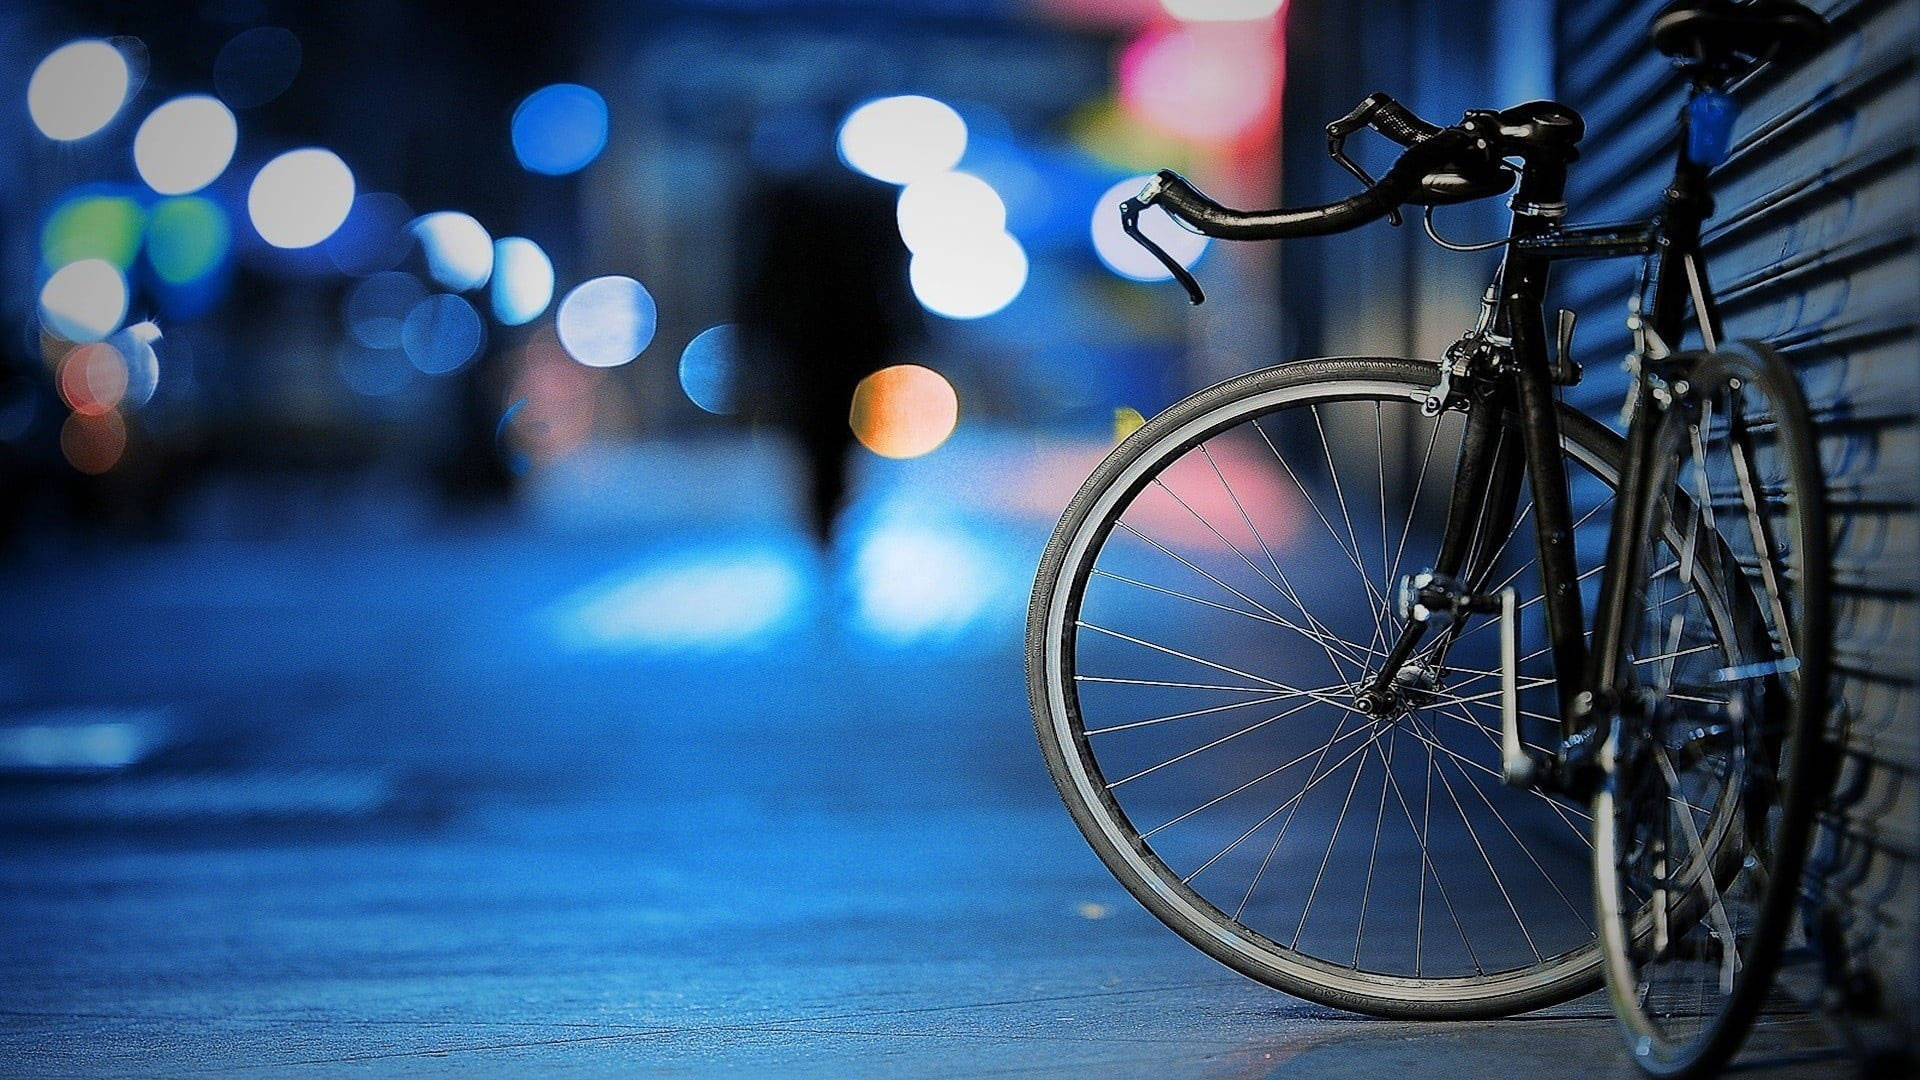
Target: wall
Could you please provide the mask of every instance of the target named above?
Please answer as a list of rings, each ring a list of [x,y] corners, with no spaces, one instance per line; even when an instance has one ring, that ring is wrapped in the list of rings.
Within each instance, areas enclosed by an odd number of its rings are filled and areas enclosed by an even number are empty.
[[[1767,340],[1793,360],[1814,404],[1833,510],[1838,715],[1833,723],[1841,774],[1814,849],[1806,909],[1817,930],[1812,954],[1792,970],[1789,985],[1817,999],[1864,1052],[1911,1053],[1920,1011],[1920,730],[1915,713],[1920,660],[1920,274],[1920,170],[1916,169],[1916,119],[1920,117],[1920,0],[1812,0],[1835,24],[1834,40],[1812,59],[1766,69],[1735,90],[1744,107],[1731,160],[1716,176],[1719,210],[1708,232],[1709,266],[1732,337]],[[1285,185],[1288,202],[1321,201],[1350,193],[1353,182],[1326,161],[1320,126],[1374,90],[1386,90],[1443,124],[1467,107],[1504,107],[1530,76],[1516,56],[1552,62],[1552,93],[1585,115],[1589,132],[1568,195],[1575,221],[1620,220],[1648,215],[1672,169],[1675,117],[1684,93],[1671,65],[1648,45],[1645,28],[1667,0],[1559,0],[1551,25],[1514,0],[1436,12],[1437,5],[1296,0],[1290,11]],[[1433,252],[1417,231],[1374,228],[1346,237],[1286,245],[1281,300],[1293,355],[1378,350],[1432,356],[1464,328],[1492,260]],[[1632,261],[1574,265],[1557,281],[1554,301],[1583,314],[1577,346],[1588,377],[1570,396],[1599,417],[1615,416],[1623,392],[1624,314],[1639,266]],[[1444,232],[1459,240],[1490,236],[1500,210],[1490,203],[1480,218],[1467,209],[1441,211]]]
[[[1767,68],[1735,90],[1743,109],[1732,156],[1714,179],[1718,210],[1707,232],[1708,263],[1730,337],[1769,341],[1793,361],[1813,403],[1832,507],[1840,779],[1815,848],[1806,909],[1818,927],[1811,972],[1796,973],[1869,1049],[1912,1047],[1920,996],[1920,961],[1915,934],[1920,866],[1915,680],[1920,671],[1920,562],[1916,555],[1916,503],[1920,501],[1920,353],[1914,344],[1920,296],[1920,172],[1916,172],[1916,120],[1920,112],[1915,50],[1920,37],[1920,0],[1818,2],[1836,28],[1830,45],[1810,60]],[[1641,216],[1657,200],[1674,152],[1672,117],[1684,96],[1669,64],[1646,44],[1645,27],[1666,0],[1562,0],[1557,33],[1556,95],[1586,116],[1589,135],[1568,196],[1576,216],[1594,221]],[[1578,396],[1598,413],[1619,401],[1626,334],[1620,318],[1638,270],[1633,264],[1594,263],[1563,275],[1560,301],[1588,315],[1580,351],[1589,375]]]

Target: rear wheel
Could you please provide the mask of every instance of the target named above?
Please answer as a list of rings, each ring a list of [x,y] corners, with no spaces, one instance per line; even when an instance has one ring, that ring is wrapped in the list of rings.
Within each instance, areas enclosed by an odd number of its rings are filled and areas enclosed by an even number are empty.
[[[1400,675],[1392,713],[1368,716],[1352,699],[1399,632],[1394,582],[1434,559],[1463,425],[1460,412],[1427,418],[1419,407],[1438,377],[1431,362],[1351,358],[1302,362],[1238,377],[1177,404],[1130,437],[1088,479],[1056,530],[1039,571],[1028,622],[1029,687],[1039,739],[1060,792],[1095,851],[1142,904],[1198,948],[1249,977],[1323,1004],[1385,1016],[1430,1018],[1498,1016],[1563,1001],[1598,985],[1599,956],[1592,920],[1589,807],[1505,784],[1499,781],[1499,635],[1491,620],[1473,622],[1443,650],[1434,636]],[[1581,539],[1603,537],[1619,468],[1620,440],[1584,416],[1563,410],[1560,423]],[[1531,507],[1523,495],[1512,519],[1477,540],[1490,568],[1475,589],[1519,588],[1528,640],[1542,641]],[[1524,737],[1544,751],[1558,726],[1549,656],[1532,649],[1522,665]],[[1600,543],[1580,543],[1583,583],[1599,573]]]
[[[1595,805],[1595,887],[1610,993],[1636,1060],[1647,1073],[1663,1077],[1711,1075],[1733,1056],[1767,998],[1792,919],[1818,786],[1814,768],[1827,684],[1826,525],[1814,438],[1793,372],[1765,347],[1732,344],[1699,360],[1661,421],[1646,520],[1642,626],[1621,665],[1631,694],[1601,756],[1607,779]],[[1698,566],[1690,583],[1680,573],[1689,562]]]

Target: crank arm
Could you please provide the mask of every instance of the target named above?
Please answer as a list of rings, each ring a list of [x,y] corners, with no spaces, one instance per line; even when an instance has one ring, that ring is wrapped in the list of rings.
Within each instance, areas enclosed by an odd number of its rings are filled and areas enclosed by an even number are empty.
[[[1518,645],[1517,594],[1513,587],[1506,587],[1499,594],[1501,620],[1500,643],[1501,683],[1501,729],[1502,778],[1507,785],[1523,788],[1533,786],[1540,771],[1539,763],[1523,744],[1519,729]]]

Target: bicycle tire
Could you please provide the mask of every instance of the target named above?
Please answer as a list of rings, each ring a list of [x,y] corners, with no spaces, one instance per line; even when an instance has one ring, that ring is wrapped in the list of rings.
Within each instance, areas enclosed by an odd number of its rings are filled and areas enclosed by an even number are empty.
[[[1687,376],[1693,408],[1669,408],[1656,441],[1656,471],[1648,484],[1649,531],[1699,519],[1715,541],[1705,550],[1729,554],[1715,570],[1723,596],[1766,637],[1747,658],[1726,668],[1726,717],[1715,720],[1713,705],[1674,698],[1676,660],[1651,690],[1669,700],[1617,724],[1601,757],[1607,775],[1595,808],[1595,894],[1610,996],[1635,1063],[1651,1077],[1677,1078],[1713,1075],[1735,1056],[1768,996],[1792,922],[1821,779],[1819,751],[1830,669],[1825,502],[1814,430],[1794,372],[1762,344],[1730,343],[1700,358]],[[1727,761],[1719,786],[1742,801],[1740,860],[1716,852],[1716,872],[1681,888],[1679,929],[1650,927],[1642,913],[1627,914],[1629,887],[1645,878],[1642,862],[1664,857],[1677,820],[1688,842],[1688,796],[1673,793],[1685,781],[1708,782],[1707,762]],[[1728,437],[1728,461],[1744,518],[1718,527],[1708,458],[1716,402],[1729,431],[1746,430],[1745,395],[1761,393],[1767,406],[1751,430],[1765,429],[1765,454]],[[1628,646],[1673,651],[1685,641],[1684,610],[1667,618],[1647,621]],[[1672,982],[1708,983],[1697,969],[1704,964],[1718,967],[1717,996],[1685,1009],[1658,985],[1664,963]],[[1732,908],[1760,876],[1750,913]],[[1689,500],[1663,494],[1685,488],[1692,474],[1699,478]],[[1670,755],[1673,729],[1690,739]],[[1743,532],[1754,547],[1752,558],[1739,548]],[[1758,476],[1761,463],[1771,467],[1764,486]],[[1649,787],[1659,806],[1646,809]]]
[[[1029,609],[1028,642],[1029,691],[1036,729],[1050,772],[1078,827],[1113,874],[1149,911],[1201,951],[1256,981],[1323,1005],[1384,1017],[1424,1019],[1493,1017],[1534,1009],[1571,999],[1600,985],[1598,945],[1592,938],[1537,965],[1483,976],[1407,977],[1349,970],[1288,948],[1239,922],[1192,890],[1168,867],[1101,784],[1099,767],[1080,721],[1071,625],[1099,551],[1125,503],[1144,487],[1151,472],[1232,425],[1304,401],[1367,400],[1417,402],[1436,384],[1439,369],[1433,363],[1407,359],[1350,357],[1304,361],[1243,375],[1197,393],[1157,416],[1113,451],[1076,494],[1045,550]],[[1569,454],[1609,485],[1616,480],[1622,451],[1619,438],[1579,412],[1562,407],[1559,420]]]

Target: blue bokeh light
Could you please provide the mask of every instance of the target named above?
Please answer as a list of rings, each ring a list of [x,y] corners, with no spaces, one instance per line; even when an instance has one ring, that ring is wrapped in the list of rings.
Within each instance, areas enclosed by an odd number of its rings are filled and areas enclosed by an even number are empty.
[[[451,291],[462,292],[479,288],[487,283],[493,271],[494,246],[492,238],[481,224],[471,216],[457,211],[440,211],[423,215],[412,224],[412,232],[419,238],[430,277]]]
[[[478,353],[484,341],[484,326],[473,306],[461,297],[448,294],[436,294],[419,301],[408,313],[400,328],[400,344],[410,362],[423,373],[431,375],[448,374],[462,367]]]
[[[418,279],[402,271],[387,271],[371,275],[356,285],[347,293],[342,310],[342,319],[353,338],[365,347],[372,349],[398,349],[401,344],[401,328],[409,313],[427,296],[428,290]]]
[[[590,280],[574,288],[561,303],[556,318],[556,332],[565,351],[575,360],[590,367],[614,367],[629,362],[638,356],[652,340],[657,327],[657,306],[651,294],[636,280],[619,276],[607,276]]]
[[[345,221],[322,245],[322,249],[336,268],[345,273],[362,277],[395,268],[406,258],[414,241],[408,226],[415,216],[405,200],[392,193],[374,191],[357,195]]]
[[[608,108],[600,94],[584,86],[564,83],[547,86],[530,94],[516,109],[511,122],[511,140],[520,165],[532,172],[556,176],[574,173],[590,164],[601,152],[608,139]]]
[[[732,415],[738,408],[739,350],[739,330],[734,324],[720,324],[698,334],[684,349],[679,364],[679,377],[683,390],[691,401],[704,411],[719,415]]]
[[[552,301],[555,279],[551,260],[536,242],[522,237],[506,237],[495,242],[490,296],[494,315],[503,325],[516,326],[530,322],[544,313]]]

